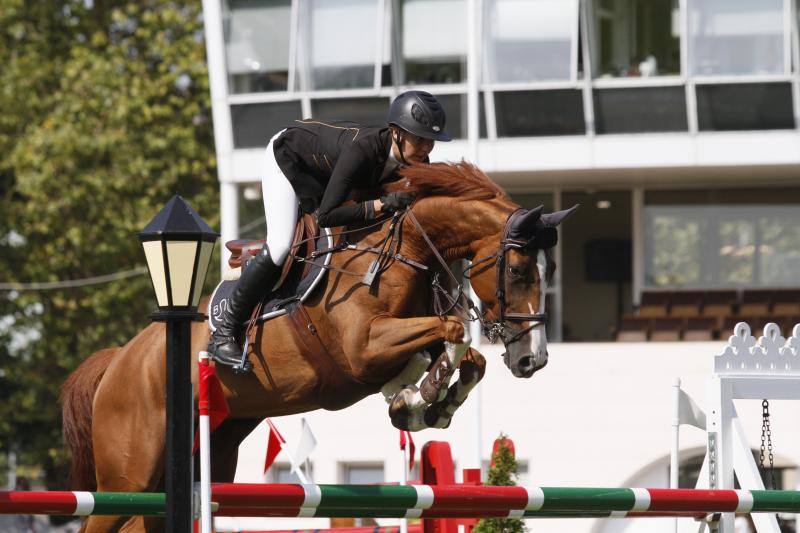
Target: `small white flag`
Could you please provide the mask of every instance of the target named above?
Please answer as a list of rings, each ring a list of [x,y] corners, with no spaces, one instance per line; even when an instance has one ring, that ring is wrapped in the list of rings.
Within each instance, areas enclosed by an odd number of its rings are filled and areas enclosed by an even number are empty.
[[[702,409],[700,408],[688,394],[681,389],[679,392],[679,424],[683,425],[685,424],[694,426],[702,430],[706,430],[706,416]]]
[[[292,471],[297,471],[303,463],[307,461],[317,444],[317,440],[309,423],[306,418],[302,418],[302,426],[301,433],[296,452],[293,457]]]

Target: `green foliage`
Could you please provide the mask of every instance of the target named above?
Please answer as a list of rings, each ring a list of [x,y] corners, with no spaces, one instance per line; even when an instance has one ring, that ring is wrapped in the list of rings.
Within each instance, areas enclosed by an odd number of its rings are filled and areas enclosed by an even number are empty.
[[[180,193],[212,227],[219,227],[218,196],[200,1],[136,0],[54,1],[0,0],[0,171],[0,281],[32,282],[76,279],[128,270],[145,263],[137,234],[173,194]],[[104,347],[123,344],[149,322],[148,315],[155,307],[151,285],[145,275],[101,285],[46,291],[0,292],[0,454],[10,447],[17,451],[20,465],[38,465],[55,487],[64,463],[57,395],[66,375],[93,352]]]
[[[492,458],[492,465],[489,470],[487,485],[494,486],[515,486],[517,479],[517,462],[509,447],[506,443],[507,436],[502,433],[499,437],[501,442]],[[510,519],[494,518],[480,520],[474,529],[474,533],[521,533],[527,530],[522,519]]]

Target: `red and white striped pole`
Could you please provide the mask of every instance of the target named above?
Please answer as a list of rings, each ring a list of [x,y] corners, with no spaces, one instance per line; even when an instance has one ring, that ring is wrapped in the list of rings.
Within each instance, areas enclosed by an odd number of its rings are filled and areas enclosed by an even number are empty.
[[[199,354],[199,399],[198,399],[200,450],[200,498],[201,508],[200,515],[201,533],[212,533],[211,494],[210,459],[210,400],[208,380],[203,378],[204,373],[202,369],[209,366],[209,353],[202,350]]]

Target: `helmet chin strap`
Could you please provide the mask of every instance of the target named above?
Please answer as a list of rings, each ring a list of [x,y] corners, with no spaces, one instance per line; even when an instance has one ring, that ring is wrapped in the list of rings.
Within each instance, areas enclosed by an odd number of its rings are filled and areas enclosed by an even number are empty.
[[[409,166],[409,164],[405,158],[404,154],[403,145],[403,140],[404,136],[401,131],[393,130],[393,140],[397,146],[400,156],[400,160],[403,165]]]

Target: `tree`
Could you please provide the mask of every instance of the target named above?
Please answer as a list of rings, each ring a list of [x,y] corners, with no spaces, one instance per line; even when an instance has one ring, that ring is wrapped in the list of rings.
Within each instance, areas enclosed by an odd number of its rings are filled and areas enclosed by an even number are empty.
[[[45,2],[0,0],[0,131],[0,282],[35,282],[76,279],[129,270],[145,263],[136,235],[168,199],[179,191],[212,227],[218,225],[218,194],[200,2],[84,0]],[[149,322],[148,315],[156,307],[148,278],[140,275],[109,283],[67,289],[0,293],[0,452],[15,448],[20,464],[39,465],[53,486],[65,486],[60,474],[64,461],[57,396],[66,375],[95,350],[124,343]]]
[[[512,486],[516,485],[518,465],[511,447],[510,441],[505,434],[501,434],[498,439],[496,449],[492,457],[492,463],[488,472],[488,479],[486,484],[492,486]],[[527,530],[522,519],[497,518],[480,520],[473,530],[474,533],[521,533]]]

